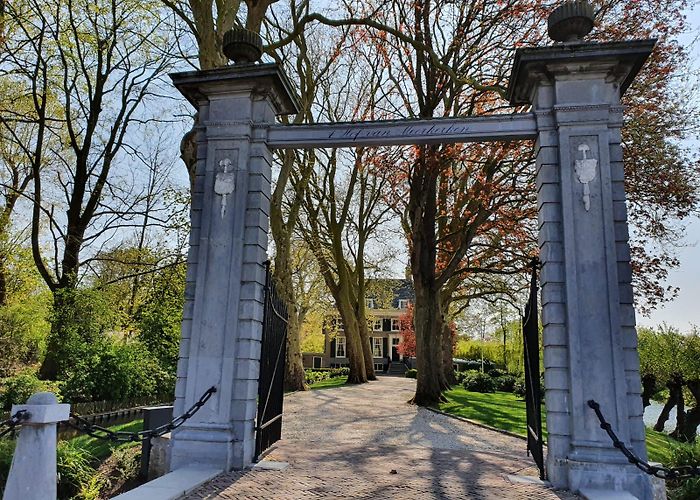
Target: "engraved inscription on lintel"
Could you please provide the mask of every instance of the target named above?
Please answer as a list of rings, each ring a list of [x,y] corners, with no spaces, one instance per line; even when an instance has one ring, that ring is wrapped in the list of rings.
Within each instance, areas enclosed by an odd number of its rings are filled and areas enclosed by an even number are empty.
[[[230,158],[224,158],[219,162],[219,166],[222,170],[217,173],[215,180],[214,190],[216,194],[222,196],[221,207],[221,217],[224,218],[226,210],[227,196],[235,191],[235,171],[229,171],[232,165]]]
[[[590,211],[590,192],[589,183],[595,179],[596,175],[597,160],[594,158],[589,158],[588,155],[591,150],[590,145],[583,143],[578,146],[578,150],[583,157],[575,160],[575,169],[576,175],[580,183],[583,184],[583,200],[585,211]]]

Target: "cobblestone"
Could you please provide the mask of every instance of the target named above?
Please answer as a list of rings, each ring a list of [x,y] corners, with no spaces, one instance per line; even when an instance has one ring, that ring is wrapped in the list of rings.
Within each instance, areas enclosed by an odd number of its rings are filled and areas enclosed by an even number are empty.
[[[415,389],[415,380],[382,376],[379,381],[363,385],[291,394],[286,397],[282,439],[265,455],[264,460],[288,462],[289,466],[283,470],[245,470],[222,474],[191,494],[188,499],[350,499],[485,499],[576,499],[571,493],[554,491],[537,482],[525,483],[509,481],[508,475],[536,476],[537,472],[531,458],[526,456],[524,441],[425,410],[406,403]]]

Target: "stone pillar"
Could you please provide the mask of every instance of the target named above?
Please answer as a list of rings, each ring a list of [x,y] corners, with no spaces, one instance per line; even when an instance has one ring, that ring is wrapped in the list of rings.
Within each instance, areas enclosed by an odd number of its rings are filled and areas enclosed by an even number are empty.
[[[629,42],[560,44],[550,47],[517,50],[510,86],[510,97],[512,104],[531,104],[537,120],[538,136],[536,144],[540,258],[543,263],[541,288],[548,440],[547,475],[554,486],[577,492],[603,490],[626,491],[642,499],[653,498],[650,478],[628,463],[601,428],[587,401],[596,399],[618,436],[641,457],[646,459],[645,436],[633,298],[621,144],[622,111],[620,98],[654,47],[654,40]]]
[[[23,410],[27,412],[28,418],[22,421],[22,425],[16,445],[2,500],[40,500],[55,499],[57,495],[57,466],[56,461],[57,423],[69,419],[70,404],[59,404],[55,395],[46,391],[31,396],[25,405],[13,405],[11,415]]]
[[[198,464],[228,470],[245,467],[251,463],[254,451],[254,426],[262,329],[264,291],[271,175],[271,153],[266,144],[267,126],[274,122],[276,115],[295,113],[297,108],[289,82],[275,64],[245,64],[212,70],[173,74],[172,79],[176,87],[197,109],[199,118],[195,128],[197,149],[196,176],[192,195],[190,244],[174,415],[183,414],[210,386],[216,386],[217,392],[197,414],[173,433],[171,471],[186,465]]]

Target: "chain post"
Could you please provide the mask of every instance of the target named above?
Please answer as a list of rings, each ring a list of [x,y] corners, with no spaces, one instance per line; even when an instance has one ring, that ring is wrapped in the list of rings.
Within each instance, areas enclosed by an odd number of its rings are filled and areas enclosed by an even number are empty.
[[[116,432],[104,427],[91,423],[87,420],[79,415],[73,413],[69,414],[72,420],[68,420],[68,425],[75,429],[92,437],[106,441],[119,442],[139,442],[148,440],[154,437],[158,437],[170,432],[183,424],[189,419],[194,416],[197,412],[211,397],[218,390],[212,385],[187,412],[173,419],[168,423],[151,430],[144,430],[135,432],[117,431]]]
[[[665,480],[681,480],[700,477],[700,467],[696,466],[684,466],[669,468],[656,466],[652,465],[638,457],[630,450],[626,446],[613,431],[611,424],[606,421],[598,403],[594,400],[590,400],[586,403],[595,413],[600,423],[600,427],[607,433],[615,447],[623,453],[630,463],[647,474]]]

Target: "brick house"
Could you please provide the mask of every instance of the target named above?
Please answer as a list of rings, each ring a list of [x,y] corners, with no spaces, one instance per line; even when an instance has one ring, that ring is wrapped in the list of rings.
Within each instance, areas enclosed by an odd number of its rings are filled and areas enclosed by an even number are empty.
[[[383,288],[389,292],[375,295],[368,293],[367,301],[367,312],[369,323],[369,339],[374,357],[374,369],[381,372],[384,366],[386,355],[391,356],[393,367],[392,372],[403,371],[404,367],[403,363],[398,363],[402,358],[397,349],[401,342],[400,317],[405,313],[407,308],[414,300],[415,296],[412,281],[405,279],[386,279],[374,281],[368,288],[372,289]],[[305,366],[328,367],[340,367],[348,365],[345,338],[342,328],[342,324],[335,324],[335,328],[324,329],[324,352],[319,361],[318,355],[306,357],[310,363],[305,362]]]

